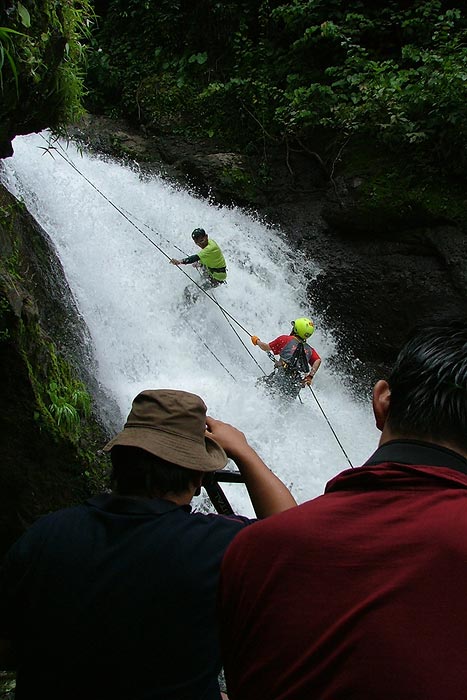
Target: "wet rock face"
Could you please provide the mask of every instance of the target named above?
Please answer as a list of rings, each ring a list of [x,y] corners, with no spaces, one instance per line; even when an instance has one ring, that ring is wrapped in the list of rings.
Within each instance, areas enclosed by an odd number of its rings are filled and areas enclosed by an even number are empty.
[[[404,229],[401,221],[398,227],[383,235],[369,231],[350,232],[328,231],[325,243],[326,253],[322,260],[322,272],[308,284],[308,290],[316,308],[336,331],[337,338],[342,348],[349,347],[360,361],[386,367],[392,363],[408,332],[416,324],[432,317],[466,313],[467,305],[467,239],[463,231],[449,225],[434,225],[430,227]]]

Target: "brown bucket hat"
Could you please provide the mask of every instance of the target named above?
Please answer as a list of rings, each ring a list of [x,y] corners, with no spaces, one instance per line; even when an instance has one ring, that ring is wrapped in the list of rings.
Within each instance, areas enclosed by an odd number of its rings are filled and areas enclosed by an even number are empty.
[[[226,465],[228,458],[222,447],[211,438],[205,435],[206,425],[206,406],[199,396],[185,391],[163,389],[159,390],[146,390],[137,395],[133,401],[131,410],[122,431],[113,438],[103,449],[107,452],[117,445],[131,446],[141,448],[154,455],[179,466],[203,472],[208,472],[221,469]]]

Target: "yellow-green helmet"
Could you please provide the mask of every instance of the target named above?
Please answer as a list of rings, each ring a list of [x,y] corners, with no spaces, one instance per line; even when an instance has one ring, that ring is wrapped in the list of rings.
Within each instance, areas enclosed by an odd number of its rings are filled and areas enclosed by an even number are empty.
[[[293,333],[302,339],[305,340],[311,336],[314,332],[314,328],[313,321],[308,318],[303,317],[296,319],[293,323]]]

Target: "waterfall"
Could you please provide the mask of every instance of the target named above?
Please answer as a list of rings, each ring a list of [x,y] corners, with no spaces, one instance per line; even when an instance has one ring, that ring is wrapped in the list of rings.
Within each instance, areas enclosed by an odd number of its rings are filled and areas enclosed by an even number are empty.
[[[325,361],[336,352],[331,330],[324,327],[307,300],[305,274],[315,274],[319,268],[292,249],[281,232],[241,210],[215,205],[158,177],[143,175],[136,164],[127,167],[102,157],[82,153],[72,144],[59,144],[58,151],[43,151],[46,144],[41,134],[15,138],[15,156],[4,161],[1,177],[8,189],[23,202],[53,240],[78,306],[88,326],[97,363],[98,380],[117,401],[124,419],[137,392],[149,388],[179,388],[199,394],[208,406],[208,414],[241,428],[254,448],[301,502],[321,493],[327,480],[349,465],[309,389],[301,391],[302,402],[285,403],[254,384],[258,377],[273,370],[267,355],[251,345],[248,335],[231,321],[231,326],[219,307],[204,295],[188,310],[182,296],[191,276],[196,282],[200,275],[190,266],[176,268],[167,259],[197,252],[189,233],[200,226],[221,245],[228,265],[228,283],[212,292],[220,305],[247,330],[266,342],[290,330],[290,320],[300,316],[312,316],[317,328],[310,341],[324,360],[314,383],[314,392],[353,465],[360,465],[376,447],[377,437],[369,401],[358,401],[345,387],[344,378]],[[248,515],[253,513],[244,485],[226,484],[224,489],[235,510]],[[128,216],[138,229],[120,214],[80,173]],[[65,153],[79,173],[58,153]]]

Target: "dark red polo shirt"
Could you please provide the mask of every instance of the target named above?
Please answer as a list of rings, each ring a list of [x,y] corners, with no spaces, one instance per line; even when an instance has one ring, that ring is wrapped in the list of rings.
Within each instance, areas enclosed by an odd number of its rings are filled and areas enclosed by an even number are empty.
[[[401,441],[386,444],[361,468],[345,471],[329,482],[323,496],[256,524],[239,534],[227,551],[222,570],[220,602],[224,663],[230,700],[458,700],[467,696],[467,461],[455,452],[423,443]]]

